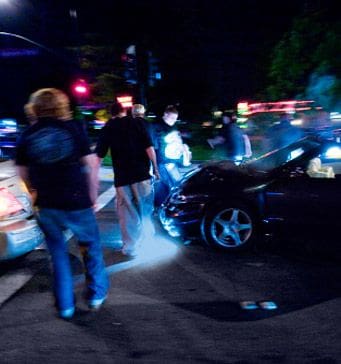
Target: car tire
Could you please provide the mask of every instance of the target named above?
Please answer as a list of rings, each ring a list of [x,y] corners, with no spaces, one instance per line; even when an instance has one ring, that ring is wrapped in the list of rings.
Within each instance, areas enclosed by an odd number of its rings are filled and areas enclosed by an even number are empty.
[[[239,203],[232,203],[213,207],[208,210],[202,221],[201,228],[201,233],[206,243],[216,248],[222,249],[226,251],[243,251],[251,248],[257,240],[258,236],[258,227],[257,216],[253,209],[246,205]]]

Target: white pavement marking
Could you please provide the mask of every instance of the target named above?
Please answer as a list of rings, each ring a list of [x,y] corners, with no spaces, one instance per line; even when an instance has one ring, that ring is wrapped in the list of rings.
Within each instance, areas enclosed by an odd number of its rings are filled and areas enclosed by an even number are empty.
[[[113,182],[114,176],[112,167],[106,167],[102,166],[99,171],[99,180],[102,181]]]
[[[29,269],[21,269],[14,272],[10,272],[1,277],[0,278],[0,306],[19,290],[37,273]],[[97,204],[95,211],[97,212],[109,203],[115,196],[115,188],[112,186],[104,192],[98,197]],[[68,240],[72,238],[73,234],[70,230],[65,230],[64,235],[65,239]],[[41,249],[44,244],[38,248]],[[111,179],[112,182],[112,176]]]
[[[10,273],[0,277],[0,308],[3,303],[11,297],[14,293],[20,289],[32,278],[33,274],[29,269],[22,269],[14,273]]]
[[[105,206],[115,197],[116,193],[116,191],[114,186],[112,186],[100,195],[97,200],[96,205],[95,211],[97,212],[103,208]]]

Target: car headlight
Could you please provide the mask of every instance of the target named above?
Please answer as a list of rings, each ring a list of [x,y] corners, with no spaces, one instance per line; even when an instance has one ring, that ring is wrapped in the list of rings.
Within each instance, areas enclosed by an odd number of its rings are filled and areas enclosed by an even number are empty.
[[[341,159],[341,148],[338,146],[331,146],[333,147],[329,147],[324,154],[324,157],[327,159]]]
[[[203,202],[207,200],[209,196],[204,194],[193,194],[187,195],[180,192],[177,192],[172,195],[171,196],[169,202],[175,204],[184,204],[192,202],[196,202],[199,203]]]

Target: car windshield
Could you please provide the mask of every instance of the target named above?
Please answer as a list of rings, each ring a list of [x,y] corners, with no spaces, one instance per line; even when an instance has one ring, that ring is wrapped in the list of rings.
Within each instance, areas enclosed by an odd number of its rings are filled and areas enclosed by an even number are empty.
[[[304,139],[286,147],[276,150],[270,152],[248,163],[251,168],[261,171],[269,171],[277,168],[288,162],[292,161],[297,159],[308,152],[320,147],[320,143],[310,140]]]

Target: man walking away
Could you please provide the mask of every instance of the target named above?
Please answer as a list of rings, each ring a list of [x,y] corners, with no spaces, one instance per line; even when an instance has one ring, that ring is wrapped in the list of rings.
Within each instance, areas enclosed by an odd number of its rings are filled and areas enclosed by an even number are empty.
[[[132,109],[132,117],[116,118],[114,122],[109,125],[105,133],[101,134],[97,144],[96,151],[100,163],[110,149],[114,174],[114,182],[116,190],[117,202],[117,209],[123,245],[122,249],[122,253],[127,256],[135,256],[137,252],[137,247],[150,236],[154,234],[154,229],[151,218],[152,217],[154,193],[153,192],[152,177],[150,174],[150,162],[152,163],[154,175],[158,180],[159,176],[156,160],[155,152],[148,132],[147,132],[144,120],[141,116],[143,105],[135,104]]]
[[[106,274],[95,215],[92,208],[96,200],[98,187],[96,157],[91,153],[88,140],[83,128],[71,119],[68,97],[62,91],[52,88],[38,90],[30,96],[28,107],[34,114],[36,122],[23,132],[18,142],[16,162],[19,174],[31,192],[36,194],[37,218],[46,238],[46,242],[52,259],[54,282],[54,291],[56,302],[60,317],[67,319],[73,316],[75,309],[72,274],[69,258],[67,243],[64,238],[63,230],[68,227],[79,240],[79,246],[84,259],[86,270],[88,304],[91,309],[98,309],[106,298],[108,287],[108,279]]]
[[[105,124],[105,126],[113,120],[114,120],[117,118],[121,118],[127,116],[127,109],[123,107],[120,103],[116,102],[114,102],[111,106],[111,114],[112,116],[110,120]],[[103,128],[102,129],[103,131]]]
[[[290,115],[284,113],[280,114],[278,123],[271,126],[268,130],[265,136],[266,140],[267,151],[270,151],[282,148],[298,140],[304,136],[301,130],[295,126],[291,125],[290,120]]]

